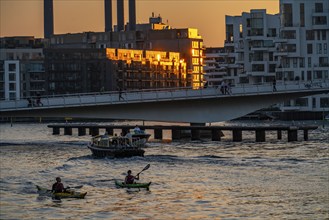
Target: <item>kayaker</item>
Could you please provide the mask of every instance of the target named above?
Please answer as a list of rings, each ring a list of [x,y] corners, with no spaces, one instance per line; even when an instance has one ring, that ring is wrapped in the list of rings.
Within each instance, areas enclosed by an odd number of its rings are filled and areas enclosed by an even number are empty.
[[[52,191],[55,193],[60,193],[65,191],[65,189],[63,183],[62,184],[61,179],[60,177],[56,177],[56,182],[54,183],[52,187]]]
[[[127,175],[125,179],[125,184],[133,184],[134,182],[134,180],[139,180],[139,174],[138,174],[135,176],[132,175],[132,171],[130,170],[128,170]]]

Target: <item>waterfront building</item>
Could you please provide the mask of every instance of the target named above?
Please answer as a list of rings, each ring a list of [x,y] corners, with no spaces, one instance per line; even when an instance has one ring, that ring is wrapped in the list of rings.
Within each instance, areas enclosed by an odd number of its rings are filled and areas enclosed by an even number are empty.
[[[311,87],[313,83],[317,81],[329,80],[329,55],[328,51],[329,39],[329,1],[325,0],[316,0],[312,1],[306,0],[280,0],[280,18],[281,22],[280,27],[280,38],[276,43],[277,52],[275,55],[278,60],[278,66],[276,69],[276,76],[278,80],[285,81],[294,81],[297,83],[305,83]],[[324,112],[329,112],[329,99],[328,95],[317,95],[289,101],[280,105],[282,111],[291,112],[288,117],[293,118],[295,111],[311,112],[318,112],[320,119]]]
[[[205,71],[204,77],[207,84],[206,86],[215,87],[219,87],[223,79],[227,80],[228,79],[227,62],[226,57],[227,59],[227,54],[224,47],[210,47],[205,49],[204,68],[204,73]]]
[[[8,99],[12,100],[35,96],[39,94],[44,96],[45,92],[45,82],[46,77],[44,69],[43,57],[43,40],[32,37],[5,37],[0,39],[0,49],[1,47],[0,56],[0,99]]]
[[[244,13],[240,16],[226,16],[226,39],[223,47],[218,50],[210,48],[206,48],[206,76],[209,81],[209,85],[219,85],[222,80],[230,82],[233,84],[245,84],[271,83],[275,78],[278,83],[291,83],[304,84],[311,87],[317,81],[329,80],[329,55],[328,51],[329,37],[329,2],[325,0],[317,0],[313,1],[303,0],[280,0],[280,13],[275,15],[268,15],[265,10],[251,10],[250,13]],[[306,112],[303,117],[308,118],[307,113],[310,112],[318,112],[318,114],[310,113],[310,115],[317,115],[317,119],[323,116],[323,112],[329,112],[329,98],[325,95],[316,95],[318,96],[305,97],[279,104],[282,111],[291,118],[296,111],[301,111]]]
[[[47,94],[51,95],[60,94],[89,93],[87,92],[102,92],[120,90],[137,90],[186,86],[187,82],[186,66],[186,62],[180,58],[180,54],[176,52],[170,52],[143,50],[108,48],[48,48],[44,50],[45,56],[45,69],[47,73]]]
[[[204,73],[203,66],[204,51],[203,40],[199,34],[197,29],[191,28],[173,29],[168,25],[163,23],[160,16],[155,17],[153,13],[149,20],[149,23],[136,25],[136,30],[129,30],[129,25],[126,25],[125,31],[113,32],[89,32],[70,34],[59,34],[53,35],[50,39],[48,47],[53,48],[118,48],[125,49],[148,50],[168,52],[179,52],[181,60],[183,58],[187,65],[187,82],[186,86],[195,88],[199,88],[203,86],[204,81],[203,77]]]

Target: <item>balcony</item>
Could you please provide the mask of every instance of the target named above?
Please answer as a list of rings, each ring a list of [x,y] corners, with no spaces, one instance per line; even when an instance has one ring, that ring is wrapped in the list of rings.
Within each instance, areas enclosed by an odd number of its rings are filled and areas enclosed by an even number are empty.
[[[286,39],[281,38],[277,38],[272,41],[275,43],[286,43],[289,41]]]
[[[266,75],[265,71],[248,71],[247,70],[246,75],[251,76],[265,76]]]
[[[281,49],[282,50],[279,49],[274,52],[274,56],[288,56],[288,51]]]
[[[312,21],[313,29],[325,29],[329,28],[328,14],[326,14],[322,16],[312,16]]]

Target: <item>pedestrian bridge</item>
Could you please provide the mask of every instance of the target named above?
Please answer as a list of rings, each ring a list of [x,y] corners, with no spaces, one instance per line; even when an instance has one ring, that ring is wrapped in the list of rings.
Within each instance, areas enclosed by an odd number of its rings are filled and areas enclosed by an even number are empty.
[[[157,121],[199,123],[226,121],[242,116],[260,109],[268,107],[274,104],[300,97],[310,96],[309,95],[329,93],[329,80],[314,83],[282,84],[276,84],[276,90],[274,92],[271,84],[236,86],[231,88],[228,94],[223,94],[219,88],[192,89],[188,88],[175,88],[156,90],[149,90],[127,91],[121,93],[113,92],[106,93],[80,94],[41,97],[42,105],[38,106],[32,105],[26,100],[4,100],[0,101],[0,113],[2,117],[68,117],[72,118],[115,119]]]

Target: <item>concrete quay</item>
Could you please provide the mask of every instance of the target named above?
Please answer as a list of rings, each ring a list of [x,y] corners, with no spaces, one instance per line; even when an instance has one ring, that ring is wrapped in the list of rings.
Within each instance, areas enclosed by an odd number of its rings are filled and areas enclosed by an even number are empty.
[[[200,140],[203,131],[209,132],[212,141],[221,141],[222,131],[232,131],[232,142],[241,142],[243,138],[243,131],[255,131],[255,142],[266,142],[266,131],[276,131],[278,140],[282,140],[282,132],[287,132],[287,142],[298,141],[298,135],[299,131],[303,132],[303,140],[307,141],[309,137],[308,131],[318,129],[318,126],[245,126],[214,126],[192,125],[190,126],[164,125],[142,125],[138,127],[142,130],[154,130],[154,139],[161,140],[163,139],[163,130],[171,130],[171,138],[173,141],[182,139],[186,137],[186,132],[190,132],[191,140]],[[62,124],[49,124],[48,127],[53,129],[53,135],[60,135],[61,128],[64,132],[64,135],[72,135],[72,129],[78,129],[78,135],[83,136],[87,134],[87,129],[91,136],[99,135],[99,129],[105,129],[109,135],[113,135],[115,129],[121,129],[123,135],[136,126],[130,125],[108,125],[92,124],[64,123]]]

